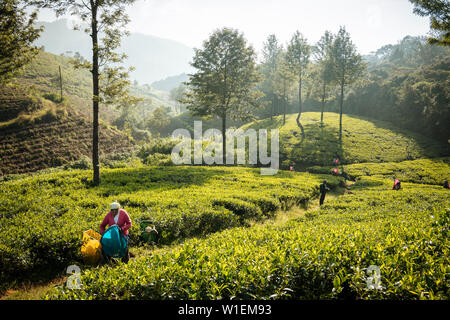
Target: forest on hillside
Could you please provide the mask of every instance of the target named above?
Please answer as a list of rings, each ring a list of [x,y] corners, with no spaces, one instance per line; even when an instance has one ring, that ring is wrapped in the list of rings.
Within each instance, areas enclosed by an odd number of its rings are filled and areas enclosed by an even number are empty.
[[[397,43],[385,45],[369,55],[362,56],[362,63],[366,66],[355,75],[357,79],[349,85],[344,94],[344,113],[365,116],[394,123],[398,127],[411,130],[444,142],[450,138],[450,132],[447,124],[450,122],[450,111],[449,107],[450,95],[450,51],[448,47],[428,44],[425,36],[414,37],[407,36]],[[274,116],[298,112],[299,103],[298,82],[294,76],[294,69],[284,66],[283,56],[288,45],[279,44],[275,35],[270,35],[265,44],[264,58],[258,66],[258,70],[264,77],[257,87],[264,93],[265,106],[254,111],[254,117],[261,119],[266,119]],[[304,43],[310,48],[310,58],[306,64],[302,84],[304,88],[302,93],[303,111],[312,111],[339,112],[339,89],[330,71],[324,70],[327,66],[327,57],[325,52],[319,53],[326,40],[332,42],[332,33],[326,33],[320,42],[313,44]],[[173,96],[187,90],[184,84],[171,91]],[[170,135],[171,131],[162,129],[165,135]],[[184,104],[179,110],[187,111]],[[180,122],[174,119],[175,124]]]
[[[447,125],[450,121],[449,103],[450,99],[450,51],[448,47],[428,44],[425,36],[414,37],[407,36],[397,43],[386,45],[369,55],[361,56],[361,69],[354,75],[355,79],[352,83],[346,84],[343,100],[343,113],[364,116],[393,123],[397,127],[410,130],[445,143],[450,139],[450,129]],[[228,114],[227,123],[236,127],[255,119],[267,119],[280,115],[297,113],[299,108],[299,82],[303,87],[301,94],[302,112],[339,112],[340,88],[330,69],[327,53],[319,50],[325,40],[332,44],[332,34],[327,32],[319,43],[309,44],[305,38],[305,45],[309,51],[309,57],[305,64],[301,82],[295,74],[295,66],[289,65],[286,59],[287,45],[279,44],[275,35],[269,36],[264,46],[263,59],[255,65],[261,79],[254,87],[264,94],[259,108],[252,109],[250,117],[246,119],[233,119]],[[189,92],[189,80],[172,89],[169,96],[174,105],[175,111],[165,108],[161,108],[148,116],[158,129],[152,131],[163,136],[170,136],[174,129],[182,127],[192,130],[192,121],[202,119],[193,115],[182,97]],[[122,117],[125,121],[146,130],[145,119],[139,118],[139,113],[131,111]],[[221,127],[220,117],[214,114],[210,119],[203,119],[207,127]]]

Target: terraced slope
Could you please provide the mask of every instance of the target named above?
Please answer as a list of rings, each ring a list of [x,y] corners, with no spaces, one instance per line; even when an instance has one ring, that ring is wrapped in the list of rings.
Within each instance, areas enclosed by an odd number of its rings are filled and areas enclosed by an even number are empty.
[[[57,105],[48,100],[36,98],[19,88],[1,88],[0,93],[0,175],[24,173],[61,165],[67,162],[76,160],[83,156],[90,156],[92,148],[92,124],[72,110],[70,106]],[[130,139],[125,135],[117,130],[101,125],[99,138],[100,150],[100,156],[114,152],[125,152],[130,150],[132,146]]]
[[[71,58],[52,54],[47,52],[41,51],[31,63],[24,67],[23,73],[14,80],[24,86],[34,86],[40,93],[55,94],[59,95],[59,67],[61,67],[63,83],[63,90],[64,98],[69,101],[75,110],[88,118],[92,118],[92,75],[88,70],[81,68],[75,69],[71,62]],[[150,99],[153,107],[162,105],[167,107],[171,107],[173,102],[169,101],[168,94],[145,85],[132,84],[130,88],[131,94],[141,98]],[[100,119],[110,122],[114,120],[120,114],[117,109],[111,106],[105,106],[99,109],[99,115]]]
[[[113,267],[83,268],[81,275],[82,288],[75,290],[68,289],[65,284],[58,286],[45,297],[51,299],[116,299],[233,300],[306,299],[385,299],[390,300],[449,299],[449,243],[450,199],[447,190],[440,186],[405,183],[399,191],[392,191],[390,178],[372,176],[359,180],[351,186],[351,192],[330,200],[318,209],[309,210],[304,214],[280,224],[269,223],[245,228],[232,228],[201,238],[190,239],[179,245],[154,250],[147,255]],[[308,177],[303,173],[280,172],[286,176],[293,173],[297,181]],[[405,178],[414,179],[415,173],[405,173]],[[374,280],[373,269],[378,270],[378,280]],[[378,168],[381,174],[385,169],[382,163]],[[433,171],[427,170],[425,176]]]
[[[0,91],[0,122],[9,121],[18,117],[20,113],[26,112],[30,113],[42,107],[42,106],[37,99],[34,99],[25,93],[24,91],[14,87],[3,87]]]

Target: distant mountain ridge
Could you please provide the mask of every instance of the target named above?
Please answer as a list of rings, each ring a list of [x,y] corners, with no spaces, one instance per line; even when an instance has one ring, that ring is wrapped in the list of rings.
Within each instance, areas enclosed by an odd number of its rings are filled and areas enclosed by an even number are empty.
[[[136,80],[140,83],[145,83],[150,84],[156,81],[172,76],[190,72],[192,68],[189,64],[194,54],[194,49],[175,41],[154,36],[137,33],[131,33],[129,37],[123,37],[120,51],[125,52],[129,57],[123,62],[126,67],[133,66],[137,69],[131,73],[131,79]],[[88,35],[82,31],[73,30],[70,25],[70,21],[66,19],[62,19],[51,22],[37,22],[36,25],[43,25],[45,29],[42,33],[40,38],[34,44],[45,47],[45,51],[57,54],[77,53],[89,59],[91,55],[91,41]]]
[[[189,79],[189,75],[185,74],[187,73],[182,73],[182,74],[174,76],[168,77],[164,79],[154,82],[151,85],[152,88],[168,92],[182,84],[183,82],[187,82]]]

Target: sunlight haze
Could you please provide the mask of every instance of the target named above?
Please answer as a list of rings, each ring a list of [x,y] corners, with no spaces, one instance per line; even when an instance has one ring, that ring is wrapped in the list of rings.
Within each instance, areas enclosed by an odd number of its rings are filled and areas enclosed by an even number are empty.
[[[259,53],[268,34],[275,34],[281,43],[285,44],[297,29],[313,44],[319,40],[326,29],[336,33],[340,26],[345,26],[361,54],[367,54],[387,44],[394,44],[407,35],[415,36],[426,35],[429,30],[429,19],[413,14],[413,5],[407,0],[345,0],[341,1],[329,0],[306,1],[302,0],[230,0],[226,1],[208,0],[147,0],[138,1],[127,9],[131,20],[128,27],[131,32],[141,33],[174,40],[195,48],[200,48],[204,40],[217,28],[228,27],[238,29]],[[50,21],[55,19],[53,13],[43,10],[39,16],[41,20]]]

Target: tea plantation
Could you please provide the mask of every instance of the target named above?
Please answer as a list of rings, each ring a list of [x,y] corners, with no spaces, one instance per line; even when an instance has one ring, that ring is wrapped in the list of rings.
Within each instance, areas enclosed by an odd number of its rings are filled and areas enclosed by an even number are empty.
[[[86,270],[81,277],[83,288],[79,290],[69,290],[64,285],[57,287],[48,293],[47,299],[323,299],[449,299],[449,234],[450,200],[447,190],[439,186],[404,183],[402,190],[393,191],[390,179],[365,177],[356,181],[351,192],[328,202],[318,210],[309,211],[304,215],[280,225],[256,225],[250,228],[236,227],[209,236],[203,239],[191,239],[176,247],[156,250],[148,256],[117,266]],[[370,271],[374,268],[379,270],[379,280],[375,281]]]
[[[275,176],[261,176],[258,169],[222,167],[139,167],[141,168],[102,169],[102,184],[96,188],[90,185],[91,172],[79,170],[44,173],[27,176],[11,176],[12,180],[0,182],[0,264],[2,289],[8,288],[13,282],[41,275],[51,270],[58,274],[72,263],[82,264],[80,255],[81,235],[84,230],[93,229],[97,231],[110,203],[117,200],[126,209],[134,223],[130,231],[130,246],[138,245],[138,220],[142,217],[152,217],[160,234],[160,245],[168,244],[197,236],[203,236],[228,228],[248,225],[248,221],[266,219],[279,210],[286,210],[296,205],[305,204],[318,194],[318,186],[324,176],[304,173],[282,172]],[[338,186],[339,178],[329,180],[331,185]]]
[[[63,273],[69,264],[81,265],[82,289],[68,289],[65,284],[55,286],[42,297],[48,299],[449,299],[449,225],[450,203],[449,191],[439,184],[449,172],[448,157],[431,160],[424,159],[397,163],[357,164],[346,166],[355,181],[343,196],[327,199],[323,207],[310,209],[297,217],[278,223],[271,223],[273,217],[287,210],[316,201],[319,183],[326,178],[332,188],[342,186],[343,178],[317,173],[279,171],[276,176],[261,176],[258,169],[238,167],[143,167],[102,170],[102,185],[93,188],[89,181],[91,172],[82,170],[62,171],[11,177],[0,183],[0,261],[2,290],[6,289],[21,280],[30,279],[43,272]],[[130,248],[138,248],[138,219],[151,216],[161,234],[160,245],[133,259],[128,263],[95,267],[84,266],[80,256],[81,233],[90,228],[97,230],[110,202],[118,200],[129,213],[134,224],[130,232]],[[401,174],[402,190],[392,191],[392,175]],[[374,282],[372,268],[379,270],[379,281]]]

